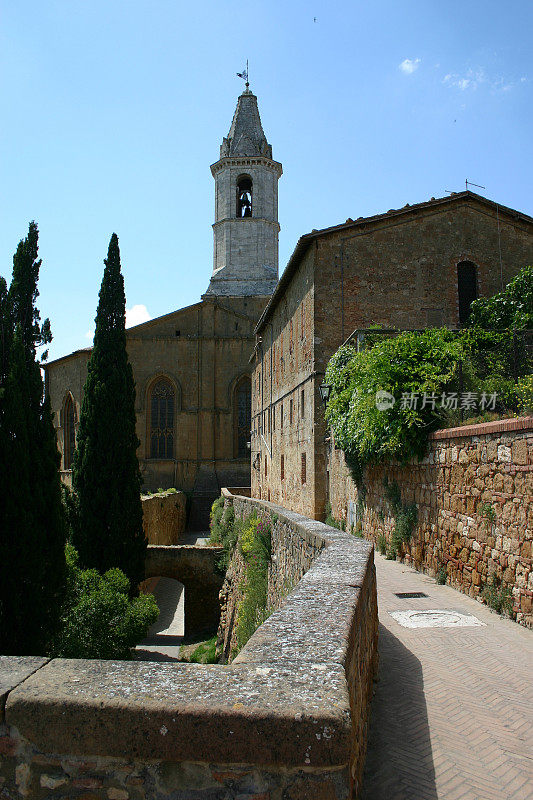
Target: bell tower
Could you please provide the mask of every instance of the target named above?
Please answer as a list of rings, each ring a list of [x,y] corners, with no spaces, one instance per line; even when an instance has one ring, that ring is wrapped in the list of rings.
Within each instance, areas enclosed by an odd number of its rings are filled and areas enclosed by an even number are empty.
[[[256,97],[249,89],[246,82],[246,88],[239,98],[229,133],[223,140],[220,150],[220,159],[210,167],[215,183],[214,264],[207,295],[244,296],[270,296],[275,289],[278,279],[278,243],[280,227],[278,221],[278,181],[282,173],[282,165],[272,159],[272,147],[267,142],[261,123]]]

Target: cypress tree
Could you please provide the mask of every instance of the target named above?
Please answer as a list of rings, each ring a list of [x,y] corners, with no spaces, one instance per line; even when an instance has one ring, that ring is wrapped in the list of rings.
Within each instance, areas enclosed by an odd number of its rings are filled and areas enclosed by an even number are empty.
[[[0,462],[4,465],[0,508],[0,652],[7,654],[45,654],[59,620],[65,575],[65,529],[59,472],[59,457],[49,400],[44,398],[42,375],[36,348],[51,341],[49,321],[40,326],[40,316],[35,304],[38,296],[37,284],[42,261],[38,259],[38,228],[32,221],[26,239],[20,242],[13,260],[13,275],[9,293],[4,278],[0,279]]]
[[[146,543],[142,526],[142,509],[140,496],[141,478],[136,452],[139,442],[136,434],[135,389],[132,370],[126,352],[124,280],[121,271],[118,237],[114,233],[110,241],[99,298],[93,349],[89,362],[79,426],[77,446],[73,466],[73,487],[77,495],[77,516],[73,534],[73,543],[79,553],[81,566],[103,572],[114,567],[120,568],[130,580],[133,593],[144,576],[144,562],[146,554]]]

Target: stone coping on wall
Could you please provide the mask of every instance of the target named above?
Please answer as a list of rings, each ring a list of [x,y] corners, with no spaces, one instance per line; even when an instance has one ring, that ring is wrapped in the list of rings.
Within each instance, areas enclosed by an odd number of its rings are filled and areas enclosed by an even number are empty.
[[[437,430],[430,435],[430,440],[440,440],[469,437],[475,437],[499,433],[533,430],[533,416],[527,416],[493,421],[489,422]]]
[[[256,632],[230,666],[62,659],[10,660],[0,685],[5,696],[5,721],[43,752],[179,762],[184,761],[276,765],[309,769],[342,767],[349,763],[352,733],[349,692],[345,668],[349,653],[350,634],[361,611],[362,586],[373,572],[373,544],[265,501],[251,500],[241,496],[239,500],[277,515],[305,537],[318,537],[324,547],[286,602]]]

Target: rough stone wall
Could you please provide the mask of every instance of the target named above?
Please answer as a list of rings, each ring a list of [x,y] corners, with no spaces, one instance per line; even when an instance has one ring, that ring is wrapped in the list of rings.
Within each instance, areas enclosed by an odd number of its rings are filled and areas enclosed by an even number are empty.
[[[143,529],[149,545],[177,545],[185,530],[186,520],[186,495],[182,492],[165,492],[155,495],[142,497],[143,523]]]
[[[418,508],[418,524],[408,545],[402,547],[402,558],[416,568],[434,575],[444,566],[450,586],[478,598],[494,574],[512,589],[513,606],[517,621],[533,628],[533,581],[532,558],[533,536],[533,418],[529,417],[439,431],[433,435],[427,456],[419,463],[414,461],[405,466],[385,465],[368,469],[364,479],[366,493],[363,506],[357,506],[358,494],[345,463],[342,451],[332,449],[329,462],[331,501],[334,516],[351,524],[361,524],[364,536],[375,542],[383,534],[389,543],[394,526],[394,518],[385,494],[384,477],[399,484],[403,503],[416,503]]]
[[[238,497],[230,496],[225,490],[225,507],[229,504],[233,505],[236,519],[247,518],[254,510],[271,527],[272,559],[269,567],[267,607],[270,613],[278,609],[309,568],[316,556],[324,546],[324,540],[305,529],[296,528],[292,522],[284,517],[273,513],[268,506],[253,506],[249,502]],[[220,621],[217,640],[217,648],[225,662],[231,662],[237,647],[236,635],[239,603],[242,601],[245,578],[245,562],[240,550],[236,548],[226,574],[220,596]]]
[[[276,513],[305,538],[323,540],[323,546],[284,604],[257,630],[231,666],[210,665],[16,658],[0,657],[0,795],[9,799],[130,800],[189,800],[193,797],[220,800],[343,800],[359,797],[367,730],[369,702],[376,657],[377,619],[373,549],[368,543],[270,504],[248,500],[261,513]]]

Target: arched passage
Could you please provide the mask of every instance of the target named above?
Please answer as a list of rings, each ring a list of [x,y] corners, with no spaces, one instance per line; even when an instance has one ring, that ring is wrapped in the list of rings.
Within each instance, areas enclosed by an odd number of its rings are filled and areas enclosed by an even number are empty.
[[[147,579],[140,586],[141,593],[154,595],[160,612],[157,620],[150,628],[147,635],[147,639],[154,637],[183,637],[185,632],[185,585],[176,579],[160,576],[156,576]]]

